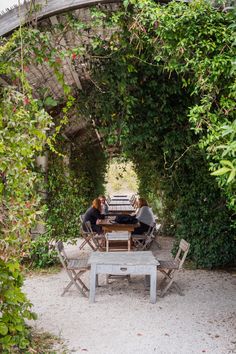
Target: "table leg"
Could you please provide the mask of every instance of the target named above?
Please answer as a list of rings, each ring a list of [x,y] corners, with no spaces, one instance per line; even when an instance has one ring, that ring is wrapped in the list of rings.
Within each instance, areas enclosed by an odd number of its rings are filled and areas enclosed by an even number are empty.
[[[154,304],[156,303],[156,295],[157,279],[157,271],[155,266],[155,269],[153,269],[150,275],[150,302]]]
[[[144,282],[145,288],[145,289],[150,288],[150,276],[151,275],[147,274],[146,273]]]
[[[90,275],[90,284],[89,301],[90,303],[94,303],[95,302],[95,298],[96,282],[96,264],[92,264],[91,266]]]
[[[106,252],[109,252],[109,240],[107,236],[106,241]]]
[[[128,251],[132,250],[131,249],[131,236],[128,240]]]

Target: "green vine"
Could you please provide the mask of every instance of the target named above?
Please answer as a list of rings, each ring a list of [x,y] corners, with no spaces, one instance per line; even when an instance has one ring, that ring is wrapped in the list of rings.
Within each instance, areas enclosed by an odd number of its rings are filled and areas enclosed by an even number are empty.
[[[171,2],[165,7],[148,0],[143,2],[135,1],[126,2],[126,9],[114,13],[97,11],[97,16],[106,28],[113,24],[113,33],[105,39],[98,40],[95,35],[88,50],[93,70],[91,74],[91,82],[81,100],[81,111],[94,119],[108,149],[115,145],[126,157],[134,162],[140,183],[140,193],[153,200],[158,207],[157,211],[166,230],[180,238],[184,237],[191,242],[191,255],[198,266],[213,267],[233,262],[235,255],[235,224],[233,215],[235,211],[235,148],[234,139],[235,103],[232,99],[235,95],[235,73],[232,69],[234,54],[233,25],[234,17],[232,12],[226,13],[203,1],[188,4]],[[210,174],[209,169],[218,177],[221,191]],[[224,169],[216,170],[221,163]]]
[[[210,267],[222,266],[232,262],[235,256],[236,167],[235,124],[235,11],[224,11],[205,1],[194,1],[190,3],[171,2],[163,6],[151,0],[127,0],[114,12],[98,7],[91,11],[92,20],[89,24],[77,19],[72,13],[68,15],[66,25],[58,24],[48,28],[21,28],[6,40],[2,38],[0,50],[0,74],[6,81],[6,87],[1,87],[0,120],[0,161],[1,225],[0,349],[9,353],[14,346],[23,349],[28,345],[28,332],[23,319],[35,317],[30,311],[30,304],[21,292],[22,278],[19,272],[19,258],[24,258],[29,252],[32,226],[45,214],[48,231],[46,235],[31,245],[31,251],[37,266],[49,265],[52,258],[46,256],[43,260],[38,257],[40,248],[46,255],[50,241],[58,239],[75,239],[78,235],[78,215],[88,207],[92,199],[102,192],[107,162],[107,151],[113,150],[133,162],[140,182],[139,192],[155,204],[166,231],[170,232],[178,238],[184,237],[191,242],[191,256],[199,266]],[[32,65],[39,69],[43,64],[54,75],[61,90],[61,97],[56,99],[49,87],[32,90],[28,78]],[[65,81],[63,66],[69,62],[75,68],[82,62],[90,64],[82,92],[70,87]],[[72,111],[88,120],[87,133],[65,141],[64,128],[68,123]],[[49,148],[49,169],[46,176],[36,171],[35,157]],[[65,49],[59,38],[72,30],[81,46]],[[44,177],[49,190],[46,211],[38,191]],[[102,138],[99,146],[94,138],[94,125]],[[102,25],[106,35],[103,39],[97,34]]]

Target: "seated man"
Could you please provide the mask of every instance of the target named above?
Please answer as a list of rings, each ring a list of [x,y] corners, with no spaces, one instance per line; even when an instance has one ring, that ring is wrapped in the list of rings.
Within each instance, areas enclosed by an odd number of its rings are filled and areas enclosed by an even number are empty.
[[[105,215],[102,215],[101,212],[101,202],[99,198],[97,198],[93,200],[92,205],[91,207],[87,209],[86,213],[84,215],[83,224],[83,228],[86,232],[86,227],[85,223],[88,221],[90,221],[91,225],[93,231],[99,234],[103,233],[102,228],[100,225],[97,225],[97,220],[106,218],[105,217]]]
[[[152,227],[155,223],[155,218],[152,211],[150,207],[148,207],[147,201],[143,198],[139,198],[138,205],[138,209],[135,215],[138,220],[140,224],[140,226],[136,228],[135,229],[132,233],[133,234],[139,235],[144,233],[148,231],[150,227]]]

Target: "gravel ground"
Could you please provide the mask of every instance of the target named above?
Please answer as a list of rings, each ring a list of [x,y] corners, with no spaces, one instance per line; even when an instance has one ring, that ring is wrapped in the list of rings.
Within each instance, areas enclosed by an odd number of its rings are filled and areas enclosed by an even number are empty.
[[[105,276],[99,276],[100,287],[96,291],[96,300],[95,304],[89,304],[88,299],[82,297],[74,287],[62,297],[60,296],[63,288],[68,282],[67,274],[63,270],[57,274],[49,275],[29,275],[25,281],[24,290],[34,306],[34,311],[39,315],[35,325],[38,329],[50,332],[62,338],[70,353],[111,354],[148,354],[152,353],[163,354],[196,354],[200,353],[223,354],[236,353],[236,300],[235,296],[236,282],[234,275],[224,271],[187,270],[178,273],[177,279],[179,284],[184,292],[185,296],[180,296],[174,289],[168,292],[164,298],[158,297],[155,305],[149,303],[149,292],[144,287],[143,277],[139,276],[133,277],[130,284],[124,279],[111,280],[109,285],[105,285]],[[171,241],[165,238],[160,240],[163,249],[155,251],[160,259],[168,257]],[[68,251],[72,257],[78,253],[78,247],[69,245]],[[89,271],[84,276],[85,283],[89,285]]]

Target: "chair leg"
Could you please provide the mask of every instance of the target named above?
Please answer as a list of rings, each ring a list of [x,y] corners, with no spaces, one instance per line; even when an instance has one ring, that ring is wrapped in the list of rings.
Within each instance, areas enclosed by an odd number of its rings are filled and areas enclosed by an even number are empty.
[[[84,295],[83,291],[79,286],[74,279],[72,279],[65,288],[62,294],[61,295],[61,296],[65,296],[64,295],[70,288],[73,284],[75,285],[80,292]]]
[[[144,245],[144,244],[138,240],[134,240],[134,246],[136,251],[140,251],[141,250],[142,252]]]
[[[77,273],[74,271],[70,272],[69,270],[68,273],[68,274],[71,280],[64,290],[62,294],[60,295],[62,296],[68,291],[73,284],[74,284],[79,291],[83,296],[87,297],[87,295],[84,291],[83,288],[85,288],[88,292],[88,289],[79,277],[86,271],[81,271]],[[82,287],[81,288],[77,282],[78,281]]]
[[[92,237],[89,237],[87,241],[87,242],[93,251],[96,251],[98,247],[97,247],[96,243],[95,245],[90,241],[93,241]]]
[[[83,288],[80,287],[77,282],[74,282],[75,285],[79,291],[84,297],[88,297],[88,295],[84,292]]]
[[[160,296],[161,297],[163,297],[167,291],[170,287],[173,281],[172,277],[171,276],[171,275],[173,271],[171,270],[166,271],[163,269],[159,269],[159,270],[163,275],[164,276],[162,280],[159,283],[159,287],[161,288],[166,282],[166,281],[170,280],[169,281],[164,287],[161,291]]]
[[[82,287],[82,289],[85,289],[88,293],[89,290],[82,280],[79,278],[75,279],[79,282]]]
[[[89,291],[89,290],[82,280],[81,279],[80,277],[82,277],[80,276],[86,272],[86,270],[81,270],[81,271],[77,273],[73,270],[72,269],[72,273],[74,274],[74,278],[75,282],[77,280],[80,284],[83,287],[81,288],[87,290],[85,291]]]
[[[65,296],[63,295],[68,291],[70,287],[74,284],[81,294],[85,297],[87,297],[87,295],[84,291],[83,288],[80,287],[75,281],[71,280],[70,282],[66,287],[61,295],[61,296]]]
[[[173,284],[178,292],[180,296],[184,296],[184,294],[180,287],[179,286],[176,282],[173,282]]]
[[[94,241],[93,240],[92,236],[83,236],[84,240],[80,246],[79,248],[80,250],[83,249],[86,244],[88,244],[93,251],[96,251],[98,247],[96,246],[98,245],[92,245],[94,244],[90,241]]]
[[[80,246],[79,248],[80,250],[83,249],[84,245],[85,246],[87,242],[87,240],[84,240]]]
[[[171,286],[173,282],[173,279],[172,279],[161,292],[160,297],[163,297],[167,291]]]
[[[97,243],[97,250],[101,251],[105,251],[106,250],[106,246],[104,240],[98,240]]]
[[[90,242],[90,238],[87,242],[93,251],[96,251],[97,250],[97,246],[95,246]],[[91,237],[91,239],[92,239],[92,238]]]
[[[160,297],[163,297],[167,291],[171,286],[171,285],[175,286],[176,289],[181,296],[183,296],[184,295],[181,289],[178,284],[174,281],[173,276],[174,271],[172,270],[168,270],[166,273],[164,270],[160,270],[164,276],[164,277],[160,283],[159,282],[160,287],[165,281],[170,280],[161,292]]]
[[[164,276],[163,279],[162,278],[159,282],[159,287],[161,287],[163,283],[164,284],[169,278],[169,276],[167,272],[161,269],[158,269],[163,275]]]

